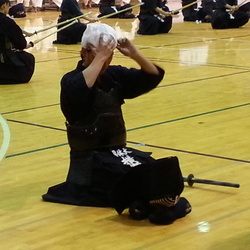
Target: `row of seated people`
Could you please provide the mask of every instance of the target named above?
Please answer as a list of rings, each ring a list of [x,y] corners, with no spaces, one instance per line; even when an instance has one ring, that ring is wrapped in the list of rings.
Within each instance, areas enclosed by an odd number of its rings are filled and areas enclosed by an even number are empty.
[[[13,6],[10,9],[14,7],[14,11],[15,9],[18,10],[20,13],[22,9],[25,9],[21,12],[23,13],[20,15],[17,14],[16,17],[22,17],[27,16],[23,14],[24,11],[24,13],[29,12],[37,12],[45,9],[45,5],[47,4],[51,5],[49,4],[54,4],[55,8],[60,9],[59,8],[59,7],[57,8],[56,4],[51,0],[49,0],[49,2],[48,3],[46,2],[47,0],[14,0],[11,5]]]
[[[12,8],[14,5],[16,9],[17,4],[19,9],[23,6],[25,12],[30,12],[34,11],[35,12],[39,11],[43,11],[47,9],[55,9],[59,10],[62,4],[62,0],[16,0],[12,1]],[[118,11],[121,7],[126,6],[130,3],[130,0],[114,0],[113,3],[109,0],[77,0],[79,6],[80,6],[84,9],[92,7],[92,3],[94,6],[98,6],[102,7],[101,9],[101,13],[105,13],[108,11]],[[106,10],[108,9],[103,7],[112,6],[113,10]],[[19,16],[22,17],[24,16]]]
[[[206,22],[211,24],[214,29],[237,28],[242,26],[247,23],[250,16],[250,2],[246,3],[243,0],[239,5],[237,0],[202,0],[199,8],[198,6],[198,2],[194,0],[182,0],[182,6],[185,6],[189,4],[195,3],[189,7],[182,10],[183,16],[183,21],[194,21],[200,23]]]
[[[197,1],[191,0],[194,4],[187,8],[182,9],[184,21],[194,21],[199,20],[203,22],[211,22],[212,29],[239,28],[249,21],[250,3],[238,5],[237,0],[216,0],[216,2],[209,0],[202,0],[201,8],[195,11],[196,15],[191,18],[193,14],[190,10],[197,6]],[[168,33],[172,29],[173,18],[176,13],[170,11],[166,4],[166,0],[141,0],[144,4],[140,6],[140,11],[138,16],[139,22],[139,28],[137,33],[143,35],[152,35],[164,33]],[[79,22],[67,28],[62,32],[58,32],[56,43],[68,44],[80,42],[83,33],[86,28],[86,24]],[[58,22],[61,22],[73,17],[76,17],[83,14],[79,8],[76,0],[63,0],[61,7],[61,15]],[[99,9],[100,13],[99,17],[106,15],[131,6],[129,3],[114,10],[115,0],[101,0]],[[111,17],[119,18],[134,17],[130,9],[126,12]],[[182,5],[186,6],[190,0],[183,0]],[[90,23],[96,21],[85,17]],[[187,10],[191,12],[188,20]],[[79,34],[78,38],[74,37],[74,34]],[[212,19],[208,19],[210,15]]]
[[[24,9],[22,12],[35,12],[42,11],[49,9],[49,10],[54,9],[59,10],[62,3],[62,0],[14,0],[10,2],[13,8],[19,10]],[[94,3],[97,0],[94,0],[94,2],[92,0],[77,0],[77,3],[78,1],[80,6],[81,4],[83,8],[91,8],[92,4],[92,2]],[[23,13],[21,14],[23,15],[18,15],[15,17],[24,17]]]
[[[234,24],[228,27],[234,27],[236,22],[240,24],[235,26],[242,26],[246,19],[246,15],[239,15],[238,11],[243,12],[250,16],[250,3],[246,3],[239,6],[237,0],[203,0],[199,1],[193,0],[182,0],[182,8],[188,5],[192,5],[182,9],[183,19],[185,21],[195,21],[199,23],[204,22],[211,22],[214,29],[215,28],[223,28],[229,26],[225,24],[225,21]],[[130,0],[77,0],[77,4],[85,8],[91,7],[92,3],[99,7],[100,14],[98,17],[104,16],[127,8],[131,7]],[[30,3],[35,11],[39,9],[45,9],[45,1],[48,5],[52,5],[59,10],[61,7],[63,0],[17,0],[15,5],[10,8],[10,16],[15,17],[25,17],[26,13],[29,8]],[[167,2],[166,0],[144,0],[145,4],[151,8],[155,8],[155,4],[167,12],[169,11],[168,7],[166,6]],[[132,14],[132,8],[128,11],[112,16],[114,18],[135,18],[135,14]],[[164,13],[159,13],[158,19],[162,21],[160,16],[164,17]],[[154,14],[155,10],[154,10],[149,14]],[[217,24],[222,23],[222,26]],[[69,3],[68,6],[73,5]],[[141,3],[141,0],[137,1]],[[213,15],[213,21],[211,20]],[[198,8],[198,3],[200,5]],[[218,15],[218,10],[220,11]]]
[[[26,17],[26,13],[32,11],[36,12],[42,10],[51,9],[55,9],[60,10],[62,4],[62,0],[50,0],[46,2],[44,1],[46,0],[18,0],[11,6],[9,11],[9,15],[14,18],[17,18]],[[83,8],[83,9],[90,8],[92,7],[92,3],[96,4],[95,5],[95,6],[99,6],[100,13],[99,17],[109,14],[131,7],[130,2],[130,0],[116,0],[112,1],[108,0],[77,0],[77,4]],[[132,14],[132,10],[113,16],[115,18],[135,18],[135,14]]]
[[[140,11],[138,16],[139,22],[139,29],[137,30],[137,34],[146,35],[151,35],[167,33],[171,30],[173,14],[162,0],[143,0],[144,4],[140,6]],[[211,21],[212,28],[216,29],[239,28],[248,22],[249,18],[249,3],[238,6],[236,0],[228,0],[224,2],[226,0],[216,0],[216,7],[212,9],[211,16],[212,16]],[[4,64],[7,60],[0,60],[0,70],[3,66],[3,70],[0,72],[10,72],[6,69],[9,68],[11,73],[14,68],[21,68],[25,69],[25,58],[21,59],[22,63],[20,63],[20,58],[16,63],[17,53],[19,57],[23,55],[27,56],[27,53],[20,53],[25,49],[31,47],[23,42],[22,42],[21,47],[16,47],[15,42],[16,41],[24,41],[20,34],[18,39],[16,39],[18,33],[20,33],[20,29],[13,31],[7,36],[12,36],[8,39],[14,42],[6,46],[4,37],[0,48],[1,58],[9,58],[8,64]],[[53,42],[56,44],[75,44],[81,41],[82,36],[88,24],[81,22],[78,18],[78,21],[57,33],[57,39]],[[61,12],[57,23],[59,23],[69,19],[83,15],[76,0],[63,0],[60,8]],[[24,70],[27,72],[31,72],[30,76],[19,82],[21,83],[29,81],[33,73],[35,62],[33,56],[30,61],[32,65],[28,65],[29,70]],[[94,22],[97,20],[86,16],[82,18],[90,22]],[[8,48],[18,48],[18,53],[10,49]],[[3,30],[5,30],[3,21],[0,26],[3,26]],[[127,14],[131,16],[131,8]],[[100,13],[100,17],[108,13]],[[192,20],[183,20],[186,21],[194,21],[197,17]],[[100,6],[100,11],[102,8],[102,4]],[[10,75],[19,75],[10,73]],[[14,66],[10,64],[14,62]],[[103,0],[100,1],[101,4]]]

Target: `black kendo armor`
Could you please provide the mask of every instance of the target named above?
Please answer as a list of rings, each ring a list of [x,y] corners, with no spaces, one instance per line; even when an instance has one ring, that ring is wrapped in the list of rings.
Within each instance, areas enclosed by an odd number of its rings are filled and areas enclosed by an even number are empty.
[[[87,116],[84,121],[80,121],[72,125],[66,124],[67,128],[68,141],[72,151],[82,151],[102,149],[107,148],[122,147],[126,145],[126,130],[122,114],[120,101],[117,98],[117,92],[113,87],[108,93],[100,89],[97,89],[93,102]]]

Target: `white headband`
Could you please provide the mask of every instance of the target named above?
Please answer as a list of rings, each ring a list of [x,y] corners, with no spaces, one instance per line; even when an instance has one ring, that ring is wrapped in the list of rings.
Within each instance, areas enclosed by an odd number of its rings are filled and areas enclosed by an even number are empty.
[[[99,39],[102,34],[104,42],[108,42],[112,37],[115,41],[115,48],[117,44],[117,36],[116,32],[113,28],[106,24],[102,23],[98,23],[96,24],[88,24],[86,29],[83,34],[81,42],[82,47],[85,48],[86,48],[88,44],[92,44],[95,47],[97,47],[99,43]]]

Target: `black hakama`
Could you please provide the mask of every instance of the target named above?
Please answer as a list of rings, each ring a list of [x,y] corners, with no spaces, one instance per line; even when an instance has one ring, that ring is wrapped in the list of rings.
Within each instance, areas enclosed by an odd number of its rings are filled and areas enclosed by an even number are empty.
[[[138,16],[139,21],[139,28],[137,32],[138,34],[145,35],[152,35],[164,33],[168,33],[171,30],[172,26],[172,16],[161,17],[154,9],[157,7],[162,8],[162,1],[160,0],[143,0],[144,5],[140,5],[140,12]],[[168,11],[167,7],[165,5],[164,7],[164,11]]]
[[[66,28],[62,30],[57,33],[57,40],[53,41],[54,44],[76,44],[81,41],[82,36],[87,27],[86,24],[79,22],[77,22]],[[67,20],[68,19],[60,18],[58,19],[58,23],[62,22]],[[57,27],[59,29],[63,27],[70,23],[66,23],[66,24]]]
[[[131,7],[131,5],[130,4],[126,4],[122,6],[116,6],[114,0],[101,0],[99,4],[100,4],[99,9],[100,15],[99,13],[98,17],[102,17],[107,15],[112,14],[119,11],[124,10]],[[119,18],[123,19],[130,18],[135,18],[135,16],[136,15],[132,14],[132,9],[128,9],[130,10],[124,11],[115,15],[110,16],[109,18]]]
[[[234,11],[229,11],[231,10],[225,8],[226,4],[228,4],[232,6],[237,6],[237,0],[216,0],[216,9],[213,13],[212,15],[211,24],[213,29],[223,29],[234,28],[238,28],[246,24],[249,20],[249,15],[241,10],[244,10],[243,6],[240,7],[241,9]],[[248,6],[247,4],[246,7]]]
[[[211,24],[213,29],[223,29],[234,28],[238,28],[246,24],[249,20],[248,14],[245,13],[237,10],[238,11],[234,11],[231,15],[225,10],[216,10],[212,15]]]
[[[0,13],[0,73],[1,71],[0,78],[0,84],[14,84],[25,83],[29,82],[34,72],[35,63],[35,59],[33,55],[22,50],[26,48],[27,44],[25,37],[24,37],[21,29],[13,20],[2,13]]]
[[[47,194],[43,195],[43,200],[48,201],[83,206],[106,207],[115,207],[120,213],[134,201],[144,199],[148,200],[153,199],[158,196],[163,197],[170,195],[180,195],[183,189],[183,184],[182,177],[177,158],[167,158],[159,160],[154,160],[149,153],[140,151],[130,148],[125,147],[101,151],[96,151],[87,153],[79,152],[71,152],[71,161],[69,173],[65,182],[49,188]],[[124,161],[130,161],[130,165]],[[123,156],[116,156],[119,154]]]
[[[57,39],[52,43],[57,44],[76,44],[81,41],[82,36],[86,28],[86,24],[80,22],[80,19],[79,21],[62,30],[57,33]],[[63,0],[60,8],[61,14],[61,15],[58,19],[58,23],[60,23],[73,18],[79,16],[83,15],[83,13],[80,9],[76,0]],[[67,25],[71,22],[68,22],[68,23],[58,26],[58,29],[62,28],[62,27]]]

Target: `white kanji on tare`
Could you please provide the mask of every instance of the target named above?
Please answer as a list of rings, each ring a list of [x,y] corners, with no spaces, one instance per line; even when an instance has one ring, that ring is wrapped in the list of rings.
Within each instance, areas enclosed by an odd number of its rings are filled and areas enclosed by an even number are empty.
[[[119,157],[121,158],[121,162],[125,165],[129,165],[130,167],[134,167],[140,165],[141,163],[129,155],[127,155],[133,151],[129,151],[125,148],[121,148],[123,149],[112,150],[112,152],[114,156]]]

